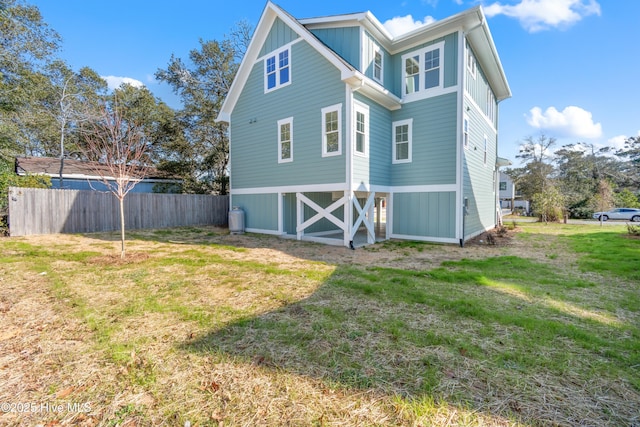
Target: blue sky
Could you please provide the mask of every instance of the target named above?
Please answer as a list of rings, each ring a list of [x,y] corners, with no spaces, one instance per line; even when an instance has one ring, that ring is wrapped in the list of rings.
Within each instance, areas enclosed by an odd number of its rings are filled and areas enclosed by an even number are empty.
[[[640,50],[637,24],[640,13],[640,0],[449,0],[407,0],[376,2],[360,0],[343,1],[327,0],[320,2],[293,0],[276,0],[277,4],[297,18],[370,11],[387,27],[409,30],[414,26],[439,20],[478,4],[482,4],[514,97],[500,103],[499,154],[519,164],[515,157],[523,138],[544,134],[558,138],[558,145],[583,142],[599,147],[610,146],[621,148],[625,137],[640,135]],[[153,76],[158,68],[166,67],[171,55],[186,59],[190,50],[199,47],[199,40],[222,39],[238,21],[243,19],[256,26],[265,4],[264,0],[223,1],[207,0],[158,1],[150,2],[135,0],[26,0],[40,9],[45,21],[63,36],[62,56],[75,70],[87,65],[103,76],[113,76],[116,83],[125,78],[140,82],[173,107],[180,106],[170,89],[154,80]]]

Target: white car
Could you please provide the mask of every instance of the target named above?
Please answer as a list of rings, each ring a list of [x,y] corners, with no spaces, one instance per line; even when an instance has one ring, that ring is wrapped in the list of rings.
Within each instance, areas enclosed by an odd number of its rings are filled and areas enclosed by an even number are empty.
[[[612,220],[629,220],[633,222],[640,222],[640,209],[626,208],[617,208],[604,212],[596,212],[593,214],[593,218],[599,220],[601,215],[603,221]]]

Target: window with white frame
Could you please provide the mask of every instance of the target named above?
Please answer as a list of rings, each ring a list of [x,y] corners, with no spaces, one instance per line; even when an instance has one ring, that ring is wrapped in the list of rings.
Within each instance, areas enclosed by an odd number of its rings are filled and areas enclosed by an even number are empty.
[[[420,94],[426,94],[432,90],[443,87],[443,52],[444,42],[441,42],[402,56],[403,77],[402,86],[403,96],[408,97],[416,96]]]
[[[466,56],[467,68],[469,72],[474,79],[476,78],[476,73],[477,65],[475,57],[470,47],[467,43],[466,47],[466,51],[467,55]]]
[[[284,163],[293,161],[293,116],[279,121],[277,122],[278,128],[278,163]]]
[[[270,54],[264,59],[264,68],[265,72],[264,79],[264,83],[265,93],[277,89],[286,85],[290,84],[291,80],[290,63],[290,47],[286,47]]]
[[[393,135],[392,156],[392,163],[406,163],[411,162],[412,158],[412,119],[397,121],[392,124]]]
[[[469,132],[469,120],[467,116],[465,114],[463,121],[463,145],[465,149],[468,149],[469,145],[469,137],[470,139]]]
[[[484,137],[484,146],[483,159],[483,163],[486,167],[487,164],[488,156],[488,138],[485,134]]]
[[[382,53],[379,48],[376,48],[374,53],[373,66],[373,77],[377,82],[382,83],[383,81],[383,58]]]
[[[492,123],[495,123],[495,119],[496,101],[493,92],[489,86],[487,86],[486,105],[486,114],[489,119]]]
[[[341,155],[341,116],[342,104],[338,104],[332,106],[326,107],[321,110],[322,114],[322,157]]]
[[[355,106],[355,120],[356,124],[355,129],[355,154],[368,155],[369,137],[369,107],[366,105],[357,103]]]

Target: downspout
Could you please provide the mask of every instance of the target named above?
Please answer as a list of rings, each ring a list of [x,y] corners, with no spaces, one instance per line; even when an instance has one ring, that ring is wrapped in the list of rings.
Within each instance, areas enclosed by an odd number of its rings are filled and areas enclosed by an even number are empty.
[[[458,214],[462,216],[459,221],[461,230],[460,231],[461,235],[459,241],[460,247],[464,247],[466,207],[464,205],[464,179],[465,153],[463,137],[464,125],[464,94],[466,90],[466,57],[465,53],[466,45],[466,34],[462,29],[459,33],[459,55],[460,59],[459,64],[459,98],[458,102],[459,106],[458,118],[457,147],[459,154],[458,158],[459,166],[458,178],[460,183],[459,188],[460,193],[458,197],[458,205],[459,203]]]

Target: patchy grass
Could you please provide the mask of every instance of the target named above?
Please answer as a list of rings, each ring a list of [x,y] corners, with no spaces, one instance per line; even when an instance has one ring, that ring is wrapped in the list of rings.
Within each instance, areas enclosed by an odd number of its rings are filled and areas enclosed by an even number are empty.
[[[640,283],[635,266],[640,262],[640,242],[607,227],[525,224],[506,247],[468,246],[464,248],[408,242],[388,242],[356,251],[264,237],[235,237],[210,227],[139,232],[128,243],[128,259],[119,260],[115,234],[0,239],[1,260],[0,333],[0,402],[30,402],[54,404],[89,403],[90,411],[0,413],[0,424],[17,425],[56,422],[78,425],[210,425],[637,425],[640,421]],[[441,259],[434,268],[428,259]]]

